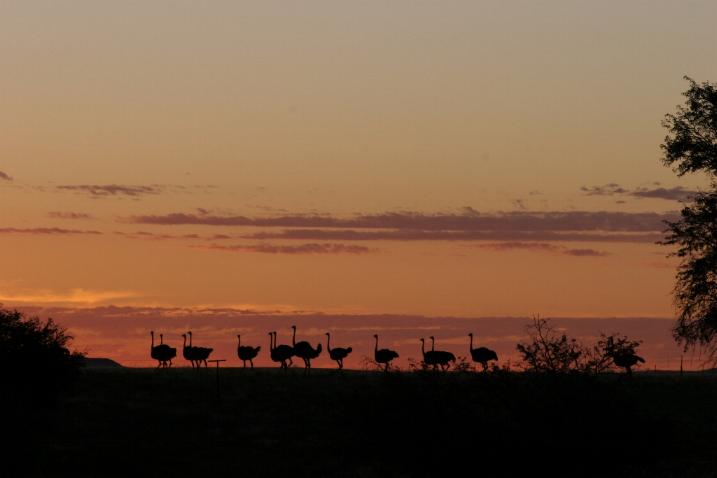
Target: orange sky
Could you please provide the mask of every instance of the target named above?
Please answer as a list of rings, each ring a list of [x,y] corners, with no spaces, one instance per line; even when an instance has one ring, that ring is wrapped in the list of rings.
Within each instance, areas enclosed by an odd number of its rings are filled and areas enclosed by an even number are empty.
[[[308,4],[215,2],[209,7],[187,1],[103,3],[80,1],[62,5],[52,2],[17,2],[0,4],[0,57],[5,74],[0,77],[0,298],[6,306],[83,308],[108,306],[250,309],[254,311],[477,317],[544,315],[570,317],[670,317],[675,260],[664,258],[668,250],[657,245],[664,219],[674,217],[684,194],[706,183],[699,177],[678,178],[660,163],[661,118],[681,102],[685,74],[699,81],[717,79],[715,2],[510,2],[369,2],[350,5],[324,1]],[[111,354],[96,337],[77,333],[79,344]]]

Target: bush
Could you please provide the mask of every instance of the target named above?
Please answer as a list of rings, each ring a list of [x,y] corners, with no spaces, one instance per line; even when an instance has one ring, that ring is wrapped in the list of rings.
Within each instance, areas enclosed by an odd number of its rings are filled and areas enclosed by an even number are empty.
[[[618,367],[624,367],[623,363],[627,357],[634,357],[641,361],[645,361],[636,355],[636,349],[641,343],[615,333],[608,335],[602,334],[597,343],[590,347],[583,345],[577,340],[557,331],[548,320],[535,316],[532,324],[528,326],[528,334],[530,339],[528,343],[518,343],[517,350],[522,355],[523,367],[526,371],[539,372],[564,373],[571,372],[597,374]]]

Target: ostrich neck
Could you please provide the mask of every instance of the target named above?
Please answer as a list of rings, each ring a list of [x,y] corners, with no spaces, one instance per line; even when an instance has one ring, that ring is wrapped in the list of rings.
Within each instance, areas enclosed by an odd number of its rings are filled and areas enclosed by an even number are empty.
[[[183,336],[183,348],[186,349],[186,336]]]
[[[378,350],[378,337],[375,337],[375,352],[379,351]]]
[[[293,330],[292,341],[292,346],[295,346],[295,341],[296,329],[294,326]]]
[[[330,335],[327,335],[327,349],[330,353],[331,350],[330,343]]]
[[[473,348],[473,337],[471,334],[470,339],[470,343],[469,350],[472,354]]]
[[[239,334],[238,339],[238,347],[241,347],[241,339]]]
[[[269,334],[270,338],[270,346],[269,350],[272,351],[273,351],[274,347],[273,349],[273,334]]]

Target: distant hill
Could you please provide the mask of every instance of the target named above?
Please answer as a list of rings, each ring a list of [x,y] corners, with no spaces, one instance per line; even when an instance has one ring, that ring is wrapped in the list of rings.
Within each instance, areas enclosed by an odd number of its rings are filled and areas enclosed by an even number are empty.
[[[123,366],[113,360],[106,358],[94,358],[86,357],[83,359],[82,366],[85,368],[97,369],[100,368],[121,368]]]

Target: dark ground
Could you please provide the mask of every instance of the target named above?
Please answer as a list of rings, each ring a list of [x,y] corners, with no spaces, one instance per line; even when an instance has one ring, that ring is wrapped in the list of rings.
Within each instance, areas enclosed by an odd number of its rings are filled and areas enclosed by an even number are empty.
[[[3,431],[14,443],[7,447],[2,476],[90,477],[139,476],[185,477],[264,476],[364,477],[450,476],[467,467],[473,476],[611,476],[652,477],[717,476],[717,375],[638,374],[632,379],[616,374],[593,377],[566,376],[556,377],[514,373],[412,373],[344,372],[316,370],[307,378],[299,371],[221,369],[221,401],[216,398],[215,370],[169,369],[133,369],[85,370],[59,401],[11,399]]]

